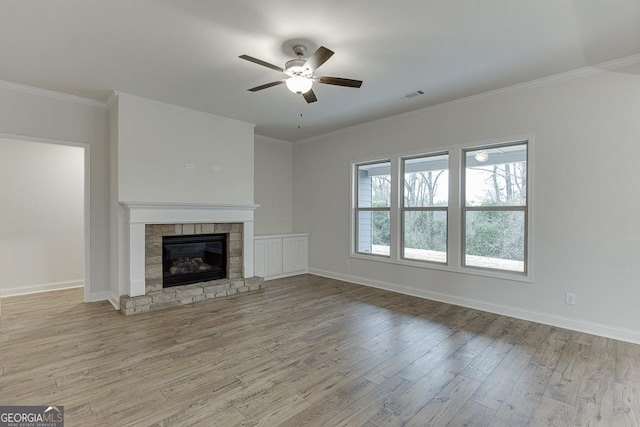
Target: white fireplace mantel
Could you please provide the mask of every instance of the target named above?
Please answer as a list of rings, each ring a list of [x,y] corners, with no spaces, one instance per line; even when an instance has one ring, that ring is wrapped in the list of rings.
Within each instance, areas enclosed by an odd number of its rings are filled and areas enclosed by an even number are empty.
[[[243,223],[243,277],[248,278],[254,276],[253,258],[254,210],[261,205],[251,204],[212,204],[190,203],[163,203],[122,201],[121,204],[127,209],[128,215],[126,221],[129,239],[129,296],[136,296],[145,295],[145,224],[206,223]]]

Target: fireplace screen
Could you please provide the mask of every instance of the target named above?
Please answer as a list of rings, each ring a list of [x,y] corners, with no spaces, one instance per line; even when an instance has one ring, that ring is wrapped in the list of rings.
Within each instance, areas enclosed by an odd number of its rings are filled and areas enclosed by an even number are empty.
[[[167,236],[163,236],[163,287],[174,286],[220,279],[227,277],[227,254],[226,248],[227,234],[211,234],[209,235]]]

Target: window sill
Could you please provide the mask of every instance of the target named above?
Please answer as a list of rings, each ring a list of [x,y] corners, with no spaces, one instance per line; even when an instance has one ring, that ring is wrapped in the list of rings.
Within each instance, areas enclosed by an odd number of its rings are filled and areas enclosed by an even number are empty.
[[[382,255],[368,255],[356,253],[351,253],[349,256],[350,259],[358,259],[367,261],[380,262],[384,263],[418,268],[445,271],[454,273],[485,277],[503,280],[515,281],[525,283],[533,283],[531,273],[524,274],[518,273],[512,273],[500,271],[470,267],[464,267],[460,266],[456,267],[449,265],[427,262],[413,261],[402,259],[391,259],[390,257]]]

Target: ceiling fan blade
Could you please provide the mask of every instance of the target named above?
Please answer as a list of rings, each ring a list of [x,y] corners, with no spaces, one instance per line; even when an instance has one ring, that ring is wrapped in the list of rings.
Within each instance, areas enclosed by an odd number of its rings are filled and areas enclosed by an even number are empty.
[[[321,45],[313,54],[304,64],[304,68],[308,69],[313,72],[328,60],[334,53],[334,52]]]
[[[315,94],[311,88],[310,90],[305,93],[302,94],[307,103],[312,103],[317,101],[317,98]]]
[[[276,81],[265,84],[248,89],[248,91],[254,92],[265,89],[282,84],[283,82],[284,84],[284,80],[278,80],[280,81]]]
[[[246,55],[242,55],[238,57],[240,58],[249,61],[280,72],[285,72],[282,68],[253,57]]]
[[[340,86],[349,87],[360,88],[363,82],[359,80],[349,79],[345,78],[331,77],[319,77],[313,80],[320,83]]]

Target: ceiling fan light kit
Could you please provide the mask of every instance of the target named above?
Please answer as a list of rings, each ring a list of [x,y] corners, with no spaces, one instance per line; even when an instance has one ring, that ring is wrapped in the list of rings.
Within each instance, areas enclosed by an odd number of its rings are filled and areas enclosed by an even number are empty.
[[[288,89],[292,92],[298,94],[303,94],[312,89],[313,81],[305,77],[301,76],[294,76],[287,79],[285,83]]]
[[[307,51],[306,45],[297,44],[292,47],[293,52],[297,58],[287,61],[284,68],[279,67],[248,55],[241,55],[240,58],[274,70],[285,74],[288,78],[257,86],[247,90],[254,92],[285,83],[287,87],[291,92],[302,95],[307,103],[317,102],[317,99],[312,89],[314,82],[338,86],[360,88],[363,81],[350,79],[334,77],[314,76],[315,71],[332,56],[334,52],[321,45],[306,61],[303,57]]]

